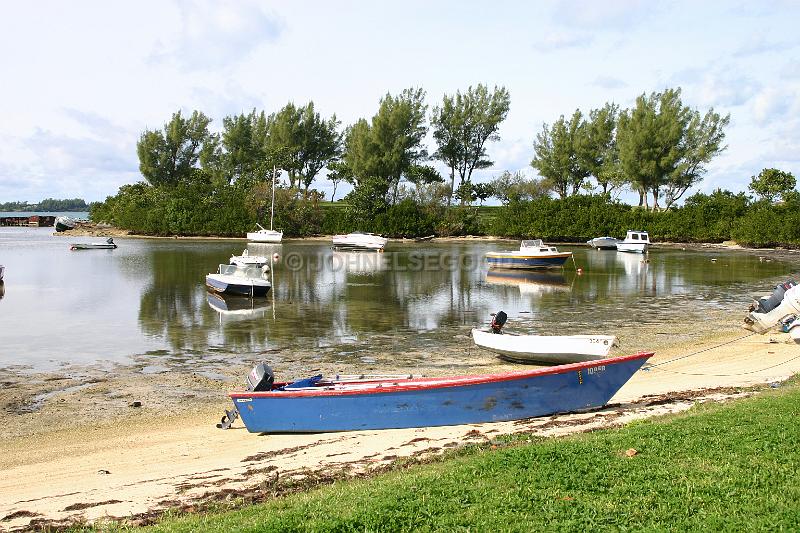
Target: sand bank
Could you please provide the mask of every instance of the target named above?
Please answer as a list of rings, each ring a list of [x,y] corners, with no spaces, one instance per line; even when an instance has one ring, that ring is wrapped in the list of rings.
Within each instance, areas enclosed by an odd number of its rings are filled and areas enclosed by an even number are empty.
[[[192,386],[199,392],[192,399],[167,397],[159,408],[132,407],[131,396],[112,397],[106,411],[95,395],[89,404],[81,388],[48,399],[49,407],[29,416],[7,417],[0,442],[0,528],[27,528],[46,523],[52,525],[112,517],[146,520],[169,508],[196,508],[208,502],[240,497],[251,502],[291,488],[293,480],[304,479],[310,484],[378,471],[402,457],[425,457],[467,443],[486,440],[501,434],[526,432],[538,435],[557,435],[625,423],[635,419],[684,410],[699,401],[718,401],[754,393],[746,387],[779,382],[800,371],[800,348],[784,334],[746,336],[748,332],[728,330],[722,334],[664,348],[651,360],[652,370],[638,372],[602,410],[589,413],[553,416],[514,422],[431,428],[302,435],[256,435],[247,433],[239,422],[228,432],[214,427],[224,408],[230,408],[219,383],[173,383],[171,387]],[[48,415],[56,422],[48,426]],[[34,420],[27,430],[27,420]]]

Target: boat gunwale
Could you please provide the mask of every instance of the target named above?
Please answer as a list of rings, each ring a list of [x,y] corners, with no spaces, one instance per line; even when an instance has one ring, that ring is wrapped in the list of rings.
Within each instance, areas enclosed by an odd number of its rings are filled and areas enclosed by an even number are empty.
[[[227,394],[233,400],[244,398],[258,399],[273,398],[305,398],[336,396],[370,395],[440,389],[464,386],[480,385],[520,380],[536,377],[561,374],[641,359],[649,359],[655,352],[639,352],[634,354],[581,362],[571,363],[542,368],[501,373],[468,375],[445,377],[431,377],[406,380],[401,379],[371,382],[375,385],[358,389],[328,389],[321,387],[310,390],[275,390],[258,392],[250,391],[232,391]],[[384,386],[385,382],[394,384]]]

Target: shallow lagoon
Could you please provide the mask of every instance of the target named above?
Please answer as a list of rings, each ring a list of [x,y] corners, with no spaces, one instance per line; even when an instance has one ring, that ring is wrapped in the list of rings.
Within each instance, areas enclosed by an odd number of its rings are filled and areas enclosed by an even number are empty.
[[[242,240],[117,239],[118,250],[69,251],[69,242],[89,242],[100,238],[54,236],[51,228],[0,228],[0,263],[6,266],[4,295],[0,302],[0,366],[51,370],[68,365],[147,363],[145,372],[214,361],[218,364],[260,354],[350,365],[374,364],[377,352],[398,366],[413,368],[425,363],[426,352],[442,349],[470,349],[469,329],[488,322],[491,313],[501,309],[509,313],[509,329],[546,334],[607,333],[619,335],[624,353],[651,348],[657,338],[677,338],[724,323],[737,328],[752,296],[767,293],[772,285],[797,271],[797,262],[784,259],[760,260],[758,253],[717,249],[685,250],[675,247],[654,249],[647,257],[564,245],[558,249],[575,251],[575,263],[569,262],[563,270],[536,272],[487,270],[482,256],[488,251],[514,248],[519,244],[508,241],[465,240],[452,243],[403,243],[390,241],[385,254],[332,252],[327,241],[288,241],[280,246],[249,244]],[[207,294],[203,277],[247,246],[251,254],[281,254],[273,272],[274,288],[265,300],[222,299]]]

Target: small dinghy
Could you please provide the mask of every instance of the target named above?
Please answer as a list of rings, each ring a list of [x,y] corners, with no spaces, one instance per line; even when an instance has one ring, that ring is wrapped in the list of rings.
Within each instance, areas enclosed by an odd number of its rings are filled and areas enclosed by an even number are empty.
[[[117,245],[114,243],[113,238],[109,238],[104,242],[82,243],[72,243],[70,246],[70,250],[77,250],[100,249],[116,249]]]
[[[596,361],[502,373],[445,377],[385,376],[337,376],[327,379],[317,375],[291,382],[275,382],[273,371],[264,363],[257,365],[247,377],[247,391],[229,393],[235,408],[226,411],[218,427],[226,430],[240,416],[250,433],[298,433],[427,427],[518,420],[567,412],[583,411],[604,406],[614,395],[653,354],[639,353]]]
[[[507,314],[501,311],[494,315],[489,331],[477,329],[472,330],[473,339],[476,345],[498,354],[502,359],[518,363],[549,364],[563,364],[590,361],[607,358],[612,346],[617,345],[617,337],[610,335],[572,335],[564,336],[522,335],[505,333],[501,330],[507,319]]]

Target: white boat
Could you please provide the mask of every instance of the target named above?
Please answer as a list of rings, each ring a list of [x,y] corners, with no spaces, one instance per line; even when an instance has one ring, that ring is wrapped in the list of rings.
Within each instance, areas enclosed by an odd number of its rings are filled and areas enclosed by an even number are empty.
[[[522,240],[519,251],[487,252],[486,257],[489,268],[513,268],[532,269],[560,267],[572,256],[572,252],[559,252],[556,247],[544,245],[541,239]]]
[[[588,240],[587,243],[589,246],[595,249],[606,250],[617,250],[617,245],[620,241],[615,238],[607,236],[603,237],[599,237]]]
[[[113,242],[113,238],[109,238],[104,242],[82,243],[70,243],[70,250],[102,249],[116,249],[117,245]]]
[[[283,232],[264,228],[258,223],[259,230],[247,233],[247,238],[249,241],[265,243],[280,243],[282,240]]]
[[[274,209],[275,190],[276,170],[275,166],[273,169],[271,209],[270,220],[270,229],[265,229],[264,227],[257,223],[259,229],[254,232],[247,232],[247,238],[249,241],[265,243],[280,243],[284,232],[273,230]]]
[[[475,344],[497,354],[502,358],[513,362],[524,363],[561,364],[590,361],[607,357],[612,346],[616,344],[616,337],[609,335],[574,335],[564,336],[520,335],[505,333],[496,333],[479,329],[473,329],[472,334]]]
[[[338,249],[361,250],[383,250],[388,240],[387,238],[371,233],[354,232],[346,235],[334,235],[332,239],[333,247]]]
[[[246,267],[247,266],[263,267],[269,265],[269,257],[258,255],[249,255],[249,251],[245,249],[242,254],[237,256],[235,255],[230,257],[229,264]]]
[[[260,268],[252,266],[224,265],[220,264],[217,273],[206,275],[206,284],[209,289],[218,293],[253,297],[260,296],[266,296],[271,287],[271,283],[264,277],[266,273]]]
[[[79,221],[73,217],[65,216],[60,216],[55,219],[54,225],[57,232],[61,232],[73,229]]]
[[[646,231],[632,230],[628,230],[625,239],[617,243],[617,250],[623,252],[646,253],[650,244],[649,236]]]

